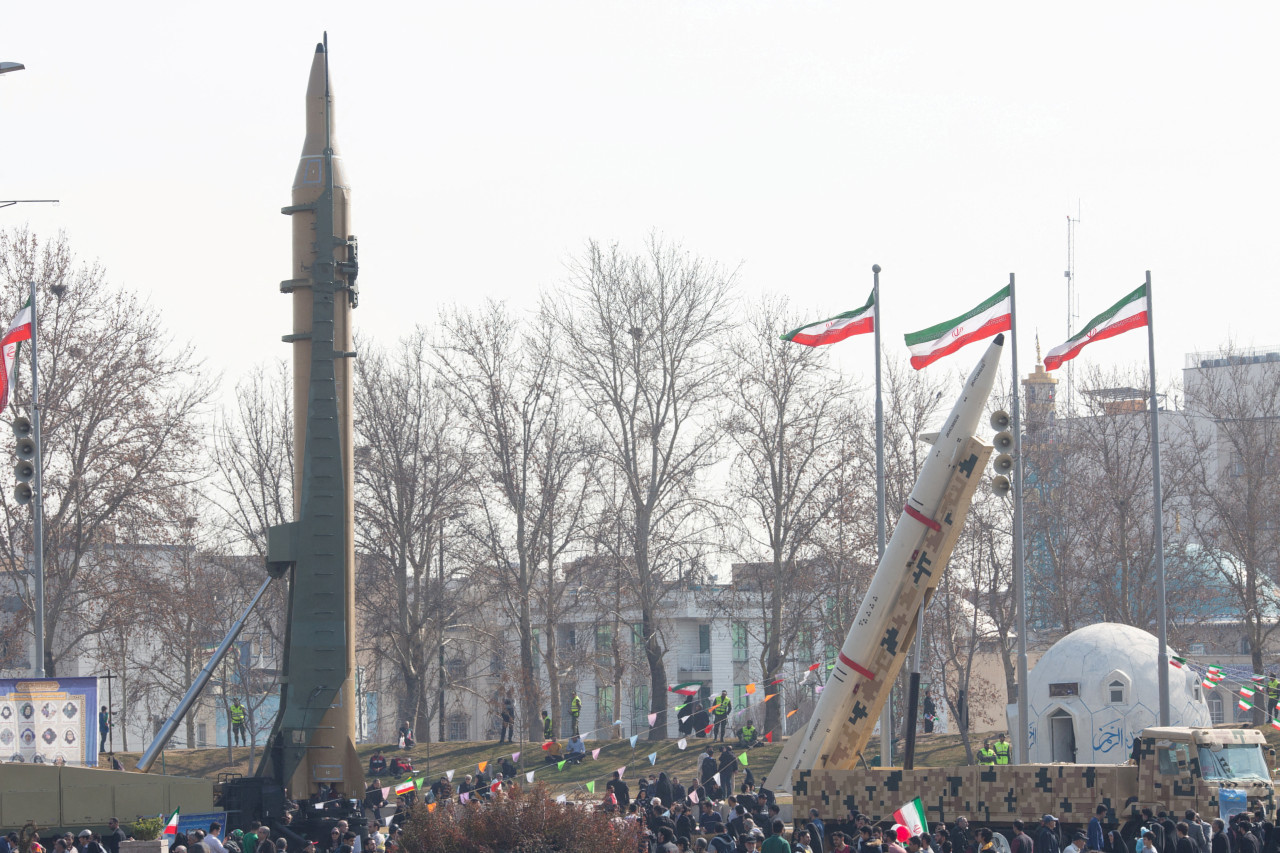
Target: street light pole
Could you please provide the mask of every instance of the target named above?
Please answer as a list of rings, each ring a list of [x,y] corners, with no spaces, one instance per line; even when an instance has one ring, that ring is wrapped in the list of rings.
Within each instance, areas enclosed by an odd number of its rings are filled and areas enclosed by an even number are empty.
[[[31,360],[32,394],[31,405],[33,437],[35,448],[32,504],[33,516],[33,568],[35,577],[33,626],[35,635],[36,677],[47,677],[43,614],[44,608],[43,514],[41,426],[39,396],[38,359],[38,315],[36,286],[33,279],[30,283],[31,327]]]

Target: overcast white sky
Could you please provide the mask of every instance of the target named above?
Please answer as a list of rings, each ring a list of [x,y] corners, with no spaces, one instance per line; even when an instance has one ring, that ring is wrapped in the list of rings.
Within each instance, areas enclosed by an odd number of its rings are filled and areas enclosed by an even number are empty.
[[[905,354],[900,335],[968,310],[1018,274],[1022,371],[1030,370],[1037,330],[1046,350],[1066,337],[1066,219],[1079,210],[1077,266],[1082,322],[1154,274],[1159,370],[1171,379],[1187,350],[1216,348],[1231,335],[1241,344],[1280,344],[1276,314],[1278,4],[753,2],[153,3],[28,2],[0,3],[0,60],[24,62],[27,70],[0,77],[0,198],[60,198],[60,205],[0,209],[0,228],[25,222],[44,235],[64,228],[82,257],[100,260],[114,279],[150,295],[176,332],[231,382],[257,361],[285,357],[290,308],[277,283],[290,275],[289,220],[282,215],[303,138],[303,96],[314,45],[328,29],[340,143],[355,190],[355,230],[361,245],[359,332],[389,341],[434,318],[441,303],[494,296],[532,307],[537,289],[555,286],[589,237],[639,246],[650,229],[739,271],[743,292],[783,291],[816,319],[863,304],[873,263],[881,263],[885,341]],[[1146,336],[1134,333],[1087,349],[1082,361],[1144,361]],[[870,368],[870,340],[842,343],[838,358],[852,372]],[[967,370],[979,350],[943,362]]]

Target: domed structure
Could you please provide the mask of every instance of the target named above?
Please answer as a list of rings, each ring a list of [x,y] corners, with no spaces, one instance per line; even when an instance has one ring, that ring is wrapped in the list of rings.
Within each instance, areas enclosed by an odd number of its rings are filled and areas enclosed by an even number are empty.
[[[1088,764],[1118,764],[1128,760],[1133,738],[1147,726],[1158,725],[1158,638],[1135,627],[1111,623],[1100,623],[1081,628],[1061,639],[1043,655],[1029,674],[1029,759],[1030,763],[1072,762]],[[1169,666],[1170,724],[1176,726],[1211,726],[1210,713],[1198,678],[1190,670]],[[1010,731],[1017,731],[1017,704],[1008,705]]]

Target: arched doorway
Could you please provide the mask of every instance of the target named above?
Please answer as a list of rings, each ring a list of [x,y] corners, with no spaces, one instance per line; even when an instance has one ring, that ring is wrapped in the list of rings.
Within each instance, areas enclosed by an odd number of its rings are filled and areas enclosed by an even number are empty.
[[[1076,744],[1074,720],[1073,716],[1066,710],[1059,708],[1050,715],[1049,720],[1051,756],[1051,762],[1059,762],[1076,763]]]

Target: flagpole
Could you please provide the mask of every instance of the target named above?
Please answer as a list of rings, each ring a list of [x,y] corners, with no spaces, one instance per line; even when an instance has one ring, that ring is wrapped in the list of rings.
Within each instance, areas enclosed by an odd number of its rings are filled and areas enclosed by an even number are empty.
[[[1154,343],[1154,320],[1151,275],[1149,270],[1145,273],[1149,361],[1150,412],[1152,443],[1154,544],[1158,592],[1158,671],[1159,717],[1161,726],[1170,726],[1170,709],[1167,636],[1166,584],[1163,532],[1163,512],[1160,470],[1160,452],[1159,421],[1156,385],[1156,369]]]
[[[1029,742],[1028,731],[1029,719],[1027,633],[1023,522],[1023,471],[1022,434],[1020,415],[1020,377],[1018,365],[1018,354],[1015,274],[1010,273],[1009,280],[1010,301],[1010,331],[1012,358],[1012,417],[1015,467],[1014,474],[1013,561],[1017,628],[1018,730],[1016,739],[1017,763],[1029,763]]]
[[[33,535],[34,609],[33,626],[35,637],[35,676],[46,677],[46,657],[43,614],[44,608],[43,516],[42,505],[42,459],[38,369],[38,314],[36,298],[37,294],[35,280],[30,280],[31,331],[32,419],[33,439],[35,447],[32,505],[33,511]]]
[[[873,264],[873,315],[875,358],[875,407],[876,453],[877,515],[877,564],[883,558],[886,546],[886,510],[883,423],[880,297],[879,281],[880,265]],[[880,744],[881,768],[892,766],[892,703],[891,699],[883,704],[880,719]]]

